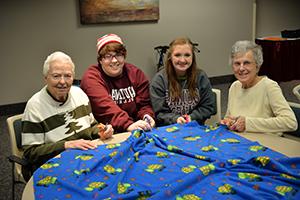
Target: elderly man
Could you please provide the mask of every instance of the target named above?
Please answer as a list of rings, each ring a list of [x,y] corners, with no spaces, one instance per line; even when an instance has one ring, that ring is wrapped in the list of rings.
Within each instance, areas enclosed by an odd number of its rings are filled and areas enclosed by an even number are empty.
[[[113,129],[111,125],[99,126],[92,113],[88,97],[80,88],[72,85],[75,72],[75,67],[73,62],[69,56],[62,52],[55,52],[47,57],[44,64],[43,73],[46,84],[42,89],[31,97],[27,103],[22,121],[22,144],[24,151],[24,156],[29,162],[32,167],[31,171],[35,170],[49,159],[57,155],[66,149],[73,148],[85,150],[97,147],[91,140],[98,138],[105,139],[111,137],[113,133]]]

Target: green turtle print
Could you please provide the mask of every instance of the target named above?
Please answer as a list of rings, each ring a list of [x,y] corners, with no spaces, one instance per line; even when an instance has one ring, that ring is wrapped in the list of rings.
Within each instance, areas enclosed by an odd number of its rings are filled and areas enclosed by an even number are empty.
[[[121,144],[119,143],[115,143],[117,144],[110,144],[106,145],[106,149],[115,149],[121,146]]]
[[[210,164],[203,166],[199,168],[200,170],[203,174],[203,175],[207,176],[209,174],[213,171],[215,170],[215,166],[213,164]]]
[[[218,192],[222,194],[235,194],[236,192],[233,188],[233,186],[229,184],[225,184],[219,187],[218,188]]]
[[[88,185],[89,186],[84,188],[85,190],[90,192],[94,190],[94,189],[98,189],[100,191],[106,187],[107,187],[107,184],[104,182],[92,182]]]
[[[203,200],[201,198],[194,194],[187,194],[183,196],[182,197],[178,195],[177,197],[176,195],[176,200]]]
[[[187,167],[183,167],[182,166],[181,171],[185,173],[190,173],[194,171],[197,167],[193,165],[189,165]]]
[[[209,152],[218,150],[218,148],[213,146],[214,145],[207,145],[209,146],[205,146],[200,149],[204,152]]]
[[[257,152],[260,151],[265,151],[267,148],[263,146],[259,145],[253,145],[255,146],[250,146],[249,149],[251,151]]]
[[[181,149],[174,145],[168,145],[167,148],[169,151],[175,152],[179,153],[182,152],[182,149]]]
[[[195,157],[196,159],[203,160],[210,160],[210,158],[209,157],[196,154]]]
[[[42,165],[41,168],[45,170],[46,169],[50,169],[54,167],[58,167],[59,165],[60,164],[56,163],[49,161],[51,162],[48,162]]]
[[[221,142],[226,143],[240,143],[240,141],[234,138],[228,138],[226,139],[221,139]]]
[[[108,155],[112,158],[115,157],[118,153],[118,151],[113,151],[113,152]]]
[[[56,184],[57,180],[57,177],[47,176],[46,177],[38,181],[36,185],[38,186],[42,186],[47,187],[50,185]]]
[[[242,179],[246,179],[250,182],[253,182],[262,181],[262,180],[261,176],[254,173],[247,173],[239,172],[238,175],[239,178]]]
[[[256,158],[255,159],[255,163],[256,163],[264,167],[270,162],[270,157],[266,156],[260,156]]]
[[[123,183],[119,182],[118,185],[117,190],[119,195],[120,194],[126,194],[132,191],[134,189],[130,188],[131,186],[131,184],[127,183]]]
[[[87,161],[93,158],[95,156],[91,154],[81,154],[83,155],[79,155],[74,158],[76,159],[80,159],[84,161]]]
[[[114,175],[116,174],[116,172],[120,172],[118,173],[122,172],[122,169],[120,168],[115,168],[110,165],[105,165],[103,169],[105,169],[103,170],[112,175]]]
[[[85,168],[87,169],[83,169],[77,170],[78,169],[74,170],[74,174],[78,175],[79,176],[82,174],[86,174],[90,172],[90,168]]]
[[[171,126],[173,127],[166,128],[167,133],[168,132],[172,132],[179,131],[179,128],[175,126]]]
[[[184,140],[189,141],[196,141],[202,138],[199,136],[193,136],[195,137],[189,136],[187,136],[183,138]]]
[[[169,154],[165,152],[158,152],[160,151],[156,152],[156,156],[159,158],[168,158],[169,156]]]
[[[148,165],[147,167],[148,168],[144,170],[150,173],[154,173],[156,171],[161,171],[166,167],[160,164],[150,164],[152,165]]]
[[[236,165],[242,161],[239,159],[229,159],[226,161],[232,164],[232,165]]]
[[[293,176],[291,176],[287,174],[282,173],[281,175],[280,173],[280,176],[291,180],[298,180]]]
[[[152,195],[151,191],[147,190],[146,191],[138,192],[138,196],[139,195],[137,199],[135,200],[146,200],[152,196]]]
[[[292,196],[296,194],[294,193],[298,192],[290,186],[276,186],[276,188],[275,188],[277,192],[278,193],[283,196],[286,196],[288,192],[289,193],[292,195]]]

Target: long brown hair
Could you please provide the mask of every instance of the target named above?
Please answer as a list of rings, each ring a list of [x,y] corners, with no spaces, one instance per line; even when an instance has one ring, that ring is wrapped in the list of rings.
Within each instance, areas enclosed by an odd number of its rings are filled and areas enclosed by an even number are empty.
[[[168,53],[167,51],[166,64],[166,70],[168,81],[168,86],[170,94],[170,97],[176,99],[180,98],[182,89],[178,81],[176,73],[174,67],[172,63],[172,59],[171,57],[173,52],[176,45],[183,45],[188,44],[192,50],[192,62],[191,66],[187,69],[186,74],[187,81],[189,93],[193,98],[196,97],[197,93],[196,86],[196,79],[198,71],[197,68],[196,59],[194,51],[194,47],[193,44],[189,38],[182,37],[178,38],[177,38],[170,43]]]

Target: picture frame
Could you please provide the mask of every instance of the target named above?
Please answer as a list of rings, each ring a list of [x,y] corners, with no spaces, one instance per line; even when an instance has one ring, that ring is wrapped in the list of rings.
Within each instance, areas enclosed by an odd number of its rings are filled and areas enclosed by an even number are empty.
[[[159,0],[79,0],[80,16],[80,20],[81,24],[88,24],[109,23],[119,22],[150,21],[155,21],[159,20]]]

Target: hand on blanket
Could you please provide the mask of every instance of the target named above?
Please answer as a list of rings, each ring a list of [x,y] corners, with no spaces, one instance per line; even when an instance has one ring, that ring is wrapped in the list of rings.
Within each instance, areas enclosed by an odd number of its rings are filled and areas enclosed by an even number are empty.
[[[150,127],[148,122],[144,120],[139,120],[135,122],[130,125],[127,129],[127,131],[131,132],[132,131],[138,129],[142,130],[147,131],[151,129],[151,127]]]
[[[73,148],[74,149],[81,149],[83,150],[94,149],[98,146],[90,140],[79,139],[77,140],[66,141],[64,144],[64,148],[67,149]]]
[[[189,115],[185,114],[187,115],[183,115],[179,117],[178,117],[176,122],[180,124],[184,124],[190,122],[191,122],[191,118],[190,115]]]
[[[245,131],[245,117],[241,116],[236,117],[230,116],[228,116],[222,120],[221,121],[220,123],[227,126],[228,128],[229,129],[233,131],[241,132]]]

